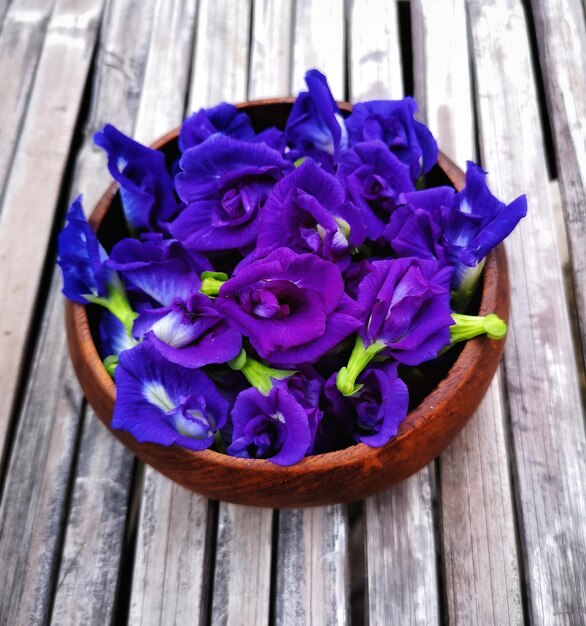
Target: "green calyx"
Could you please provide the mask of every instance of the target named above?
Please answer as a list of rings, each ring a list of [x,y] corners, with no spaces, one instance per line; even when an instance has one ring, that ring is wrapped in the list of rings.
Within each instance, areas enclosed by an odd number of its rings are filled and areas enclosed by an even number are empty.
[[[297,168],[303,164],[307,159],[309,157],[301,157],[294,162],[294,167]]]
[[[108,285],[108,297],[102,297],[91,294],[85,296],[88,302],[102,306],[111,312],[124,326],[129,336],[132,336],[132,329],[133,323],[138,315],[131,307],[124,288],[118,276],[113,282]]]
[[[361,389],[363,385],[357,385],[356,380],[365,368],[386,346],[383,342],[375,342],[366,347],[362,339],[358,335],[347,366],[340,369],[336,379],[336,385],[339,391],[345,396],[350,396],[356,393]]]
[[[455,323],[450,328],[450,338],[452,344],[485,334],[491,339],[499,340],[505,337],[507,330],[507,324],[499,317],[495,314],[491,314],[484,316],[473,316],[456,313],[452,313],[452,318]]]
[[[237,356],[226,364],[234,370],[239,371],[245,376],[249,383],[264,395],[268,395],[273,385],[273,379],[281,380],[293,375],[296,371],[274,369],[250,357],[243,348]]]
[[[210,297],[217,296],[221,287],[229,278],[227,274],[220,272],[206,271],[201,274],[201,285],[200,292]]]
[[[451,296],[451,304],[453,309],[458,312],[466,310],[467,307],[476,291],[477,285],[485,265],[485,261],[484,259],[474,267],[466,268],[463,278],[459,287],[458,291],[452,291]]]
[[[113,354],[108,356],[103,360],[103,364],[105,368],[109,375],[113,378],[115,370],[118,364],[118,355]]]

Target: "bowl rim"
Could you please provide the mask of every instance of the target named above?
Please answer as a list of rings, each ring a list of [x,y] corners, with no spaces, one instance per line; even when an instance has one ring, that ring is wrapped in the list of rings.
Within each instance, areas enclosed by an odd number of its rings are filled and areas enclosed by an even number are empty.
[[[390,447],[400,447],[416,432],[425,427],[429,420],[437,416],[437,411],[430,411],[444,402],[447,390],[453,393],[465,392],[465,387],[472,379],[474,367],[481,363],[485,355],[498,353],[498,360],[502,353],[504,340],[497,342],[481,337],[468,341],[446,375],[438,384],[407,416],[400,426],[397,435],[382,447],[372,447],[361,442],[344,449],[305,457],[293,466],[278,466],[267,459],[250,459],[235,457],[208,449],[199,451],[192,450],[176,444],[169,446],[140,442],[126,432],[110,428],[111,410],[114,405],[116,393],[115,383],[104,368],[92,336],[85,306],[66,299],[66,324],[71,353],[73,358],[72,345],[83,346],[85,365],[104,400],[102,410],[95,410],[98,416],[111,432],[144,461],[153,465],[150,454],[144,459],[140,448],[155,446],[161,449],[180,450],[182,459],[202,460],[230,470],[251,470],[269,475],[288,473],[294,475],[311,472],[313,468],[322,473],[350,464],[357,468],[363,464],[378,465],[381,452]],[[487,256],[484,270],[479,315],[495,312],[507,322],[509,317],[508,279],[505,247],[501,244]],[[97,231],[119,189],[118,183],[112,183],[95,206],[89,219],[92,228]],[[440,151],[437,162],[457,190],[464,186],[464,173],[452,160]],[[239,103],[235,106],[240,109],[293,103],[295,98],[272,98]],[[149,146],[154,149],[158,149],[178,137],[180,126],[166,133]],[[352,105],[346,102],[338,102],[340,109],[347,112],[351,111]],[[486,276],[492,273],[496,276],[494,280],[487,281]],[[503,289],[507,297],[502,297]]]

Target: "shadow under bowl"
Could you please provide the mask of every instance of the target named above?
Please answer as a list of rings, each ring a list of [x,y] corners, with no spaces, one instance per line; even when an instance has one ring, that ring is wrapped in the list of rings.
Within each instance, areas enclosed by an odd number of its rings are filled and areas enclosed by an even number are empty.
[[[458,434],[480,403],[496,370],[504,348],[504,342],[481,337],[468,341],[445,375],[438,383],[407,416],[395,437],[385,446],[373,448],[361,443],[339,451],[307,457],[291,467],[282,467],[265,460],[236,458],[209,450],[194,451],[175,445],[170,447],[139,442],[127,432],[110,428],[116,393],[115,384],[104,368],[95,344],[86,307],[67,300],[65,316],[70,355],[81,386],[90,404],[100,419],[123,444],[143,461],[180,485],[210,498],[241,504],[285,508],[325,505],[365,498],[404,480],[436,458]],[[482,280],[478,314],[495,313],[508,322],[509,312],[509,288],[506,256],[502,243],[487,258]],[[120,217],[112,207],[116,205],[118,186],[114,184],[107,190],[89,218],[93,228],[112,243],[121,236]],[[239,108],[247,112],[257,130],[274,125],[283,128],[293,99],[274,99],[240,104]],[[441,176],[447,177],[458,190],[464,186],[464,173],[441,152],[438,162]],[[152,145],[165,153],[170,162],[178,156],[177,128]],[[340,108],[347,113],[351,110],[351,105],[340,102]]]

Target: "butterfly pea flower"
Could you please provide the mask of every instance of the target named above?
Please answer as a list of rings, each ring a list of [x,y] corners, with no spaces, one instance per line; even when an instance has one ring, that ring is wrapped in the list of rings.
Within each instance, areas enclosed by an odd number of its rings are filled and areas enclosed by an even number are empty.
[[[416,180],[420,175],[429,171],[437,163],[438,151],[436,142],[428,128],[413,117],[418,108],[414,98],[408,97],[401,100],[393,101],[371,101],[355,104],[349,117],[345,120],[348,133],[349,146],[353,146],[361,142],[369,142],[375,140],[381,140],[400,161],[408,166],[412,179]]]
[[[108,154],[108,168],[112,176],[120,186],[120,194],[126,220],[132,231],[155,230],[165,229],[167,223],[178,210],[178,203],[175,196],[172,177],[167,170],[163,153],[140,144],[126,136],[111,125],[106,125],[103,130],[94,134],[94,143]]]
[[[342,269],[349,264],[351,251],[363,243],[366,234],[365,227],[358,210],[346,200],[344,189],[336,177],[326,172],[311,159],[307,160],[276,184],[266,202],[257,242],[258,249],[271,249],[286,246],[298,252],[312,252],[329,261],[338,262]]]
[[[310,156],[326,167],[332,168],[337,161],[340,151],[347,147],[347,133],[342,116],[328,86],[326,77],[316,69],[311,69],[304,76],[309,91],[299,93],[294,103],[288,118],[285,130],[285,141],[291,150],[289,157],[295,160],[304,156]]]
[[[277,181],[294,168],[292,164],[282,158],[279,153],[263,143],[249,143],[232,139],[216,133],[200,144],[185,151],[180,161],[181,172],[176,177],[177,192],[186,206],[170,227],[170,233],[190,250],[206,252],[245,248],[255,242],[260,223],[262,209],[269,193]]]
[[[345,296],[342,276],[337,266],[312,254],[299,254],[285,247],[274,250],[267,256],[236,270],[233,276],[221,286],[215,303],[224,312],[236,329],[246,336],[259,355],[271,364],[280,365],[307,363],[313,362],[344,339],[360,326],[358,315],[358,305]]]
[[[393,252],[398,258],[407,257],[414,257],[426,259],[434,259],[446,263],[446,254],[442,245],[442,228],[435,213],[422,209],[418,209],[408,204],[397,207],[383,233],[383,237],[387,240]]]
[[[202,370],[182,367],[165,359],[151,343],[145,341],[132,348],[121,353],[115,375],[117,392],[111,427],[129,432],[140,442],[149,442],[167,446],[176,444],[195,450],[207,449],[212,445],[216,432],[226,424],[229,406],[228,401],[222,396],[208,376]]]
[[[178,297],[184,299],[200,289],[201,283],[199,276],[201,272],[212,269],[209,261],[201,255],[188,252],[176,240],[149,239],[142,241],[137,239],[127,238],[117,243],[111,251],[108,267],[116,270],[129,282],[160,305],[168,306]]]
[[[249,116],[244,112],[239,110],[233,105],[224,102],[212,108],[202,109],[188,117],[182,124],[178,140],[179,147],[182,152],[201,143],[211,135],[218,133],[240,140],[255,142],[263,142],[275,149],[281,149],[284,145],[283,133],[274,127],[266,129],[257,134],[253,128]]]
[[[238,355],[241,349],[242,341],[240,333],[233,329],[211,299],[200,293],[193,293],[187,298],[176,297],[169,306],[143,311],[136,320],[133,327],[134,336],[138,339],[143,338],[151,343],[166,360],[184,367],[195,368],[214,363],[225,363]]]
[[[442,228],[442,237],[441,244],[449,261],[454,267],[452,288],[455,293],[455,302],[463,309],[473,292],[483,267],[484,261],[489,252],[508,236],[527,212],[527,201],[524,195],[517,198],[508,205],[494,197],[486,184],[486,172],[477,165],[469,161],[467,165],[465,185],[464,189],[457,193],[449,187],[443,187],[404,194],[403,200],[412,207],[426,210],[433,213]]]
[[[108,265],[108,256],[98,240],[83,211],[81,195],[72,204],[67,214],[65,226],[58,236],[58,263],[62,269],[63,281],[63,293],[70,300],[86,305],[91,303],[101,305],[111,312],[124,326],[129,335],[132,323],[136,315],[130,305],[120,278]]]
[[[352,201],[359,209],[367,230],[367,238],[375,240],[381,237],[391,215],[399,203],[398,199],[401,193],[415,191],[408,166],[401,162],[387,147],[382,141],[378,140],[358,144],[341,154],[337,174]]]
[[[449,327],[454,323],[451,316],[449,287],[452,267],[440,267],[437,261],[412,258],[392,260],[376,261],[372,263],[372,270],[361,282],[358,289],[358,302],[365,311],[361,328],[347,366],[339,371],[337,379],[338,389],[345,395],[351,395],[360,389],[355,384],[358,376],[375,356],[391,357],[395,360],[406,365],[414,366],[437,357],[439,353],[450,341]]]
[[[233,427],[233,439],[227,450],[229,454],[238,457],[267,459],[276,464],[286,466],[299,462],[305,455],[312,444],[311,432],[307,411],[287,390],[279,387],[273,387],[267,397],[254,388],[247,389],[238,395],[231,412],[231,419]]]
[[[370,368],[362,372],[358,378],[359,390],[351,396],[344,396],[336,386],[336,373],[327,380],[324,393],[330,404],[330,410],[355,442],[361,442],[374,447],[385,445],[393,437],[397,434],[399,426],[407,415],[409,399],[407,385],[398,377],[396,361],[379,367]]]

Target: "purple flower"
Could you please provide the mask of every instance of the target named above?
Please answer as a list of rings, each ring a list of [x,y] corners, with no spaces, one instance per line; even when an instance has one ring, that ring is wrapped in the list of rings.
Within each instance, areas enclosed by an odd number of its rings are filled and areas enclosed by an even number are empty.
[[[337,161],[339,151],[345,148],[347,143],[347,135],[343,119],[329,88],[326,77],[316,69],[306,72],[305,79],[309,92],[301,92],[297,97],[288,118],[285,133],[286,144],[292,149],[292,159],[304,156],[310,156],[324,165],[331,165]]]
[[[361,388],[353,395],[346,397],[336,388],[336,373],[329,378],[325,387],[325,396],[329,400],[332,412],[354,441],[376,447],[384,445],[397,434],[399,426],[407,414],[409,398],[407,386],[397,375],[397,363],[391,363],[384,366],[366,370],[357,378]]]
[[[341,154],[337,174],[344,185],[350,198],[360,210],[370,239],[376,239],[381,236],[390,216],[398,204],[398,198],[401,193],[414,191],[408,166],[401,162],[387,147],[382,141],[372,141],[358,144],[354,148],[345,151]]]
[[[125,350],[131,349],[137,344],[136,340],[129,334],[124,324],[114,315],[108,311],[104,311],[100,317],[99,327],[99,331],[101,347],[101,356],[106,357],[112,355],[118,355]]]
[[[94,134],[94,143],[107,152],[109,172],[119,184],[123,207],[126,219],[131,228],[135,230],[155,230],[165,227],[166,222],[171,219],[178,209],[178,205],[174,192],[173,181],[166,168],[165,158],[162,153],[144,146],[132,140],[110,125],[106,125],[103,130]]]
[[[286,248],[279,248],[263,259],[256,260],[238,271],[220,289],[216,304],[224,312],[236,329],[249,338],[252,345],[261,357],[273,364],[280,364],[313,362],[346,337],[361,324],[356,320],[357,306],[344,295],[344,287],[340,271],[335,264],[325,261],[312,254],[298,254]]]
[[[200,288],[201,282],[199,277],[200,273],[212,269],[209,263],[203,256],[188,253],[176,240],[148,240],[144,241],[128,238],[118,242],[112,250],[108,265],[116,270],[136,287],[162,305],[169,306],[176,297],[185,299]]]
[[[232,139],[216,133],[199,145],[184,151],[180,164],[183,171],[176,177],[177,192],[187,206],[169,228],[171,233],[189,249],[206,252],[242,248],[253,244],[257,235],[263,206],[269,193],[276,182],[292,169],[292,165],[283,159],[280,154],[263,143],[248,143]]]
[[[229,405],[209,378],[200,370],[185,368],[169,362],[148,342],[144,342],[129,350],[122,352],[115,373],[117,392],[111,427],[128,431],[140,442],[151,442],[167,446],[177,444],[196,450],[208,448],[213,442],[215,433],[226,424]]]
[[[453,322],[451,317],[449,285],[452,271],[450,267],[441,268],[436,261],[411,258],[377,261],[372,263],[372,270],[359,285],[358,302],[365,311],[365,324],[360,333],[365,346],[377,343],[381,345],[383,355],[392,357],[403,364],[414,366],[436,357],[441,349],[450,343],[449,327]]]
[[[108,256],[98,240],[83,211],[80,195],[71,205],[66,218],[67,223],[58,236],[58,263],[62,269],[63,281],[63,293],[69,299],[82,304],[87,304],[87,296],[106,296],[109,284],[114,280],[113,272],[104,265]]]
[[[231,328],[212,300],[200,293],[195,293],[185,299],[175,298],[170,306],[144,311],[135,321],[133,329],[134,335],[138,339],[144,336],[160,353],[167,360],[189,368],[195,368],[214,363],[225,363],[238,355],[242,346],[241,334]]]
[[[178,139],[179,147],[182,152],[201,143],[211,135],[218,133],[240,140],[251,140],[255,134],[248,116],[245,112],[239,111],[233,104],[222,103],[215,107],[207,109],[201,109],[183,121]]]
[[[433,259],[445,262],[445,253],[441,243],[443,233],[436,214],[424,209],[418,209],[409,204],[400,206],[393,212],[389,223],[384,231],[383,236],[389,243],[396,256],[400,258],[407,257],[415,257],[425,259]]]
[[[233,440],[227,451],[230,455],[247,458],[265,458],[276,464],[285,466],[294,464],[302,459],[312,444],[307,412],[299,402],[285,389],[274,387],[269,393],[268,397],[264,396],[257,390],[253,388],[241,392],[237,398],[231,413],[233,428]]]
[[[421,209],[431,213],[442,229],[441,244],[449,261],[455,268],[452,287],[457,292],[472,274],[477,278],[478,271],[469,272],[469,268],[477,268],[490,251],[510,234],[522,217],[526,215],[527,205],[526,196],[520,196],[507,206],[492,195],[486,184],[486,172],[472,162],[467,162],[466,185],[459,194],[449,187],[443,187],[404,194],[403,199],[414,211]]]
[[[417,110],[417,105],[411,96],[397,101],[372,101],[355,104],[351,114],[346,120],[346,124],[350,146],[366,141],[381,140],[400,161],[409,166],[411,175],[414,180],[424,173],[430,170],[437,161],[438,151],[436,142],[428,128],[414,119],[414,115]]]
[[[340,261],[347,266],[350,261],[351,246],[356,247],[362,244],[365,238],[365,228],[357,208],[346,201],[344,189],[335,177],[327,173],[312,160],[309,159],[276,184],[267,200],[257,241],[257,249],[272,249],[282,246],[286,246],[298,252],[314,252],[329,261]]]

